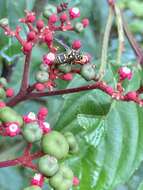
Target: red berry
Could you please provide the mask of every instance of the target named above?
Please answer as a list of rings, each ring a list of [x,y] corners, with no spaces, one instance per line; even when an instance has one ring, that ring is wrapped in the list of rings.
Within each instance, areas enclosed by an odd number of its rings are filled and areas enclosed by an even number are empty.
[[[62,78],[64,80],[69,81],[73,79],[73,77],[71,73],[67,73],[63,75]]]
[[[6,104],[4,102],[0,101],[0,108],[2,108],[6,106]]]
[[[35,40],[36,36],[35,32],[32,31],[27,34],[27,39],[28,41],[32,41]]]
[[[45,35],[45,37],[44,41],[48,44],[52,42],[53,40],[53,36],[51,32],[49,32],[49,33]]]
[[[89,20],[86,18],[82,20],[82,25],[83,23],[84,28],[88,26],[89,24]]]
[[[80,12],[79,8],[75,7],[74,7],[70,9],[69,10],[69,14],[71,19],[74,19],[80,17]]]
[[[48,112],[48,109],[45,107],[41,107],[38,113],[39,114],[43,116],[47,116]]]
[[[74,176],[73,180],[73,184],[74,186],[78,186],[80,182],[78,178],[75,176]]]
[[[33,23],[35,20],[36,19],[35,14],[34,12],[28,12],[26,16],[26,22],[28,22]]]
[[[58,20],[58,18],[56,14],[52,14],[49,18],[49,22],[52,23],[56,23]]]
[[[133,100],[133,101],[137,99],[137,94],[134,90],[133,92],[129,92],[125,95],[125,99],[128,100]]]
[[[12,88],[8,88],[6,91],[6,96],[8,97],[12,97],[14,94],[14,90]]]
[[[24,54],[27,54],[31,52],[32,48],[32,43],[30,42],[25,42],[23,46],[23,50]]]
[[[40,20],[37,21],[36,24],[37,29],[40,30],[44,27],[44,21],[40,19]]]
[[[72,48],[77,50],[77,49],[81,48],[81,41],[79,40],[75,40],[74,42],[73,40],[72,47]]]
[[[67,15],[68,14],[65,13],[61,14],[60,18],[61,22],[65,22],[67,19]]]
[[[37,91],[43,91],[45,88],[44,84],[40,83],[36,83],[35,88]]]

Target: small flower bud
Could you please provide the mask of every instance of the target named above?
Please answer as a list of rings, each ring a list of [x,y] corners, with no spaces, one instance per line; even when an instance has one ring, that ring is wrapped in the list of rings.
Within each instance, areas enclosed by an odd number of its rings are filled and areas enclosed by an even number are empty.
[[[135,101],[136,100],[138,95],[137,94],[135,91],[131,91],[133,92],[128,92],[125,96],[126,101],[127,100],[130,100]]]
[[[56,7],[50,4],[47,4],[49,5],[45,7],[43,14],[44,17],[48,19],[52,14],[56,14],[57,12],[57,11]]]
[[[47,115],[48,115],[48,109],[45,107],[41,107],[37,115],[38,119],[44,121],[45,120]]]
[[[52,65],[55,59],[55,54],[51,52],[43,56],[43,63],[48,65]]]
[[[53,36],[51,32],[49,32],[49,33],[45,35],[44,41],[48,44],[52,44],[51,43],[53,40]]]
[[[31,181],[31,185],[34,185],[42,187],[44,183],[44,176],[42,174],[38,173],[36,173],[32,179]]]
[[[70,9],[69,10],[69,15],[71,19],[74,19],[80,17],[80,12],[79,8],[75,7],[74,7]]]
[[[8,97],[12,97],[14,95],[14,91],[13,88],[8,88],[6,91],[6,96]]]
[[[26,16],[26,20],[25,18],[26,22],[33,23],[35,20],[36,19],[35,14],[34,12],[27,12]]]
[[[81,48],[81,41],[79,40],[75,40],[74,42],[73,40],[72,47],[73,49],[77,50]]]
[[[127,67],[121,67],[118,72],[120,79],[121,80],[125,80],[126,79],[130,80],[132,78],[132,74],[131,70]]]
[[[49,23],[52,23],[53,24],[57,22],[58,20],[58,18],[56,14],[52,14],[49,18]]]
[[[67,19],[67,15],[68,14],[65,13],[61,14],[60,19],[61,22],[65,22]]]
[[[37,91],[43,91],[45,88],[44,84],[40,83],[36,83],[35,88]]]
[[[34,112],[29,112],[28,115],[23,116],[23,119],[25,123],[29,123],[37,120],[36,116]]]
[[[20,130],[19,126],[15,123],[11,123],[7,128],[6,126],[6,131],[7,135],[13,137],[19,134]]]
[[[51,130],[50,125],[48,122],[42,122],[41,124],[40,122],[40,126],[42,129],[44,134],[51,132],[52,128]]]
[[[40,19],[36,22],[36,26],[38,30],[41,30],[44,26],[44,21],[41,19]]]
[[[31,42],[25,42],[23,46],[23,53],[26,54],[30,53],[32,49],[32,47],[33,47]]]
[[[0,101],[0,109],[6,106],[6,104],[4,102]]]
[[[73,75],[71,73],[67,73],[63,75],[62,74],[62,79],[68,81],[72,80],[73,79]]]
[[[88,26],[89,25],[89,21],[88,18],[86,18],[82,20],[82,23],[84,28]]]
[[[35,32],[32,31],[28,33],[27,38],[28,41],[32,41],[35,40],[36,36]]]
[[[73,184],[74,186],[78,186],[80,182],[78,178],[75,176],[74,176],[73,180]]]

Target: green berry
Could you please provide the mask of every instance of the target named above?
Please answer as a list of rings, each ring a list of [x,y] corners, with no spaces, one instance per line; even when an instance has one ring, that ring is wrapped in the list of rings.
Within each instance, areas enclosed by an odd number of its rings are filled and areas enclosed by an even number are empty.
[[[8,85],[7,80],[3,77],[1,77],[0,80],[0,84],[4,87],[6,88]]]
[[[73,177],[74,177],[72,170],[70,168],[63,164],[62,163],[58,171],[54,176],[49,179],[49,183],[51,186],[52,187],[56,189],[57,190],[67,190],[71,188],[72,186]]]
[[[4,99],[6,97],[6,93],[4,89],[2,88],[0,88],[0,99]]]
[[[43,83],[48,81],[49,77],[49,74],[47,72],[43,71],[39,71],[37,72],[35,77],[37,82]]]
[[[42,129],[40,128],[38,123],[36,122],[30,122],[32,123],[28,123],[24,125],[22,132],[23,136],[25,139],[27,141],[31,143],[38,141],[42,138],[42,133],[43,135]]]
[[[53,131],[49,133],[44,135],[42,141],[42,148],[44,153],[48,154],[57,158],[57,159],[61,159],[67,156],[69,150],[69,146],[65,138],[61,133],[56,131]]]
[[[0,120],[3,122],[17,122],[21,128],[22,124],[23,126],[23,120],[21,115],[16,112],[16,111],[11,108],[6,106],[6,107],[1,108],[0,111]]]
[[[23,189],[25,190],[43,190],[38,186],[32,185],[34,186],[30,186]]]
[[[78,153],[79,149],[78,144],[75,137],[74,136],[71,132],[65,132],[64,135],[69,145],[69,149],[70,153],[74,154],[77,153]]]
[[[7,18],[4,18],[0,19],[0,25],[5,26],[6,26],[10,23],[9,22]]]
[[[43,71],[44,71],[48,72],[49,68],[49,66],[45,64],[41,64],[40,66],[40,70]]]
[[[82,77],[83,77],[87,80],[89,81],[90,80],[94,79],[96,75],[95,70],[92,64],[86,64],[84,65],[83,65],[81,69],[81,73]]]
[[[43,174],[48,177],[51,176],[52,176],[58,171],[59,167],[58,162],[56,158],[48,155],[46,155],[44,156],[39,159],[38,166],[39,171]]]
[[[81,22],[77,22],[75,25],[75,27],[74,27],[76,32],[80,33],[81,32],[84,30],[83,24]]]
[[[72,68],[71,65],[67,64],[62,64],[58,66],[58,68],[61,72],[68,73],[70,72]]]
[[[53,5],[49,4],[49,5],[45,7],[43,14],[44,17],[48,19],[52,14],[56,14],[57,12],[57,8]]]

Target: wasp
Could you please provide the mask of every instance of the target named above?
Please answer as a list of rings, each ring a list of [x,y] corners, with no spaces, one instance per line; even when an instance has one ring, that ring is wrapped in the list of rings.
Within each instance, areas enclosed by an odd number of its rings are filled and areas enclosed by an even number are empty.
[[[63,53],[57,54],[55,59],[55,63],[58,64],[63,64],[67,63],[70,64],[74,64],[78,61],[79,63],[81,59],[82,61],[83,56],[81,52],[82,51],[76,50],[71,49]]]

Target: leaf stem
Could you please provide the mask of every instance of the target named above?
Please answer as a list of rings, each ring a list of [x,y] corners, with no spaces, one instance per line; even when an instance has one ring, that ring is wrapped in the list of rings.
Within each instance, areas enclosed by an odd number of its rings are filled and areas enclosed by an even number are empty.
[[[107,21],[104,34],[103,41],[102,49],[101,58],[101,67],[100,65],[98,76],[99,80],[101,80],[102,79],[104,75],[107,62],[108,47],[110,34],[113,21],[114,13],[112,7],[109,7],[109,12]]]

